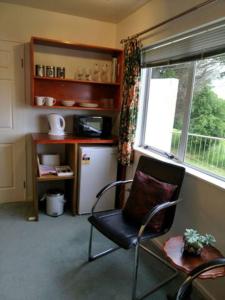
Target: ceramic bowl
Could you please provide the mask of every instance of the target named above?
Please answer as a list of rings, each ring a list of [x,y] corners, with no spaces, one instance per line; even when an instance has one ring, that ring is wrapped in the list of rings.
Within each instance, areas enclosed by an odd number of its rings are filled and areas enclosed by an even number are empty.
[[[73,106],[75,103],[75,101],[73,100],[62,100],[61,102],[63,106]]]

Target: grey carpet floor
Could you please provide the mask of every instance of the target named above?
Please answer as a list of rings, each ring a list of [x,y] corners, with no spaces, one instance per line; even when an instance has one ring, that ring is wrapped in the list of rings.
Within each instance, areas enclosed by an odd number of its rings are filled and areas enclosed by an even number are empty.
[[[87,262],[87,255],[89,232],[89,225],[87,221],[87,216],[79,216],[73,217],[66,213],[58,218],[53,218],[41,213],[39,222],[30,222],[26,221],[27,204],[12,203],[0,205],[0,300],[47,300],[51,299],[58,300],[109,300],[129,300],[131,293],[133,251],[119,250],[109,255],[90,263]],[[170,272],[144,253],[141,258],[139,290],[143,291],[149,286],[163,279]],[[167,293],[174,294],[182,279],[178,278],[164,288],[145,299],[164,300]],[[108,247],[111,243],[100,235],[95,233],[96,240],[95,247],[96,251]],[[204,299],[196,295],[193,299]]]

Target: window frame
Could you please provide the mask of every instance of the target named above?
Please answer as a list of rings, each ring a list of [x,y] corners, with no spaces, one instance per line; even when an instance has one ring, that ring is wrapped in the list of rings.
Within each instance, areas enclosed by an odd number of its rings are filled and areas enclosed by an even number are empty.
[[[192,62],[192,70],[191,75],[188,81],[187,92],[184,103],[184,117],[183,124],[181,132],[181,137],[177,155],[175,156],[171,153],[167,153],[160,149],[155,148],[144,143],[146,130],[148,103],[150,88],[150,80],[152,72],[152,67],[148,67],[142,68],[141,73],[141,86],[140,99],[137,126],[136,138],[135,143],[135,147],[140,150],[140,148],[157,154],[161,156],[169,159],[173,159],[183,165],[200,173],[219,180],[225,183],[225,177],[216,174],[193,164],[188,163],[184,161],[188,140],[188,133],[191,114],[191,110],[194,88],[195,80],[196,66],[197,60]]]

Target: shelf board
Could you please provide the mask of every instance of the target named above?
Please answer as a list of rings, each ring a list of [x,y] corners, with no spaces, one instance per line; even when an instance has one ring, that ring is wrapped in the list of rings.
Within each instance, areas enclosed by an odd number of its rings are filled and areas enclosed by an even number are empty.
[[[46,77],[42,77],[34,76],[35,81],[36,80],[51,81],[69,82],[84,84],[102,85],[119,86],[120,84],[116,82],[106,82],[92,81],[88,81],[80,80],[65,78]]]
[[[53,136],[46,133],[33,133],[32,135],[32,139],[35,144],[117,144],[118,142],[118,137],[114,136],[108,137],[110,138],[82,137],[77,137],[71,134],[70,135],[68,134],[64,136]],[[51,175],[55,178],[57,176]]]
[[[58,40],[50,39],[39,37],[34,37],[34,35],[31,39],[31,43],[35,45],[35,44],[51,46],[55,47],[66,48],[81,50],[90,52],[94,52],[107,53],[111,55],[115,55],[117,56],[123,54],[123,50],[121,49],[112,48],[106,47],[96,46],[85,44],[76,43],[68,41]]]
[[[103,107],[99,106],[99,107],[90,108],[78,106],[64,106],[58,105],[48,106],[44,105],[40,106],[36,105],[32,105],[32,107],[36,108],[47,109],[58,109],[75,110],[85,110],[102,111],[108,111],[119,112],[119,109],[118,109],[111,107]]]
[[[65,176],[49,175],[44,175],[46,176],[41,176],[37,177],[37,181],[40,182],[50,181],[54,181],[69,180],[74,179],[74,176]]]

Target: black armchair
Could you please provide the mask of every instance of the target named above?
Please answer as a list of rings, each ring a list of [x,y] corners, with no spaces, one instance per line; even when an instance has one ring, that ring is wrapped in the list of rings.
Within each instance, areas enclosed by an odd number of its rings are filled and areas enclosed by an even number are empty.
[[[180,287],[177,294],[176,299],[177,300],[189,300],[191,299],[190,296],[192,288],[192,283],[194,279],[203,273],[210,270],[220,267],[224,267],[225,265],[225,258],[219,258],[212,260],[197,267],[193,270],[192,270],[190,274]]]
[[[129,249],[135,246],[134,274],[132,292],[132,299],[142,299],[146,297],[174,278],[178,272],[166,261],[142,244],[142,241],[160,236],[168,232],[172,225],[175,213],[176,204],[180,202],[178,199],[185,171],[183,167],[171,163],[167,163],[148,157],[141,156],[137,168],[134,180],[117,181],[106,186],[97,194],[97,200],[92,209],[91,215],[88,220],[91,224],[91,228],[89,246],[89,261],[92,261],[110,253],[120,248]],[[137,281],[139,258],[139,250],[140,248],[152,255],[173,270],[174,274],[153,288],[142,296],[138,298],[136,294],[137,286]],[[96,213],[94,211],[103,194],[112,188],[122,184],[127,184],[132,182],[131,191],[124,209],[118,209]],[[105,236],[114,242],[117,246],[95,255],[92,255],[92,248],[93,226]],[[137,174],[142,175],[139,181]],[[152,199],[152,194],[155,199],[150,203]],[[144,204],[144,209],[140,205]],[[132,212],[129,214],[129,209]],[[157,225],[152,227],[150,225]]]

